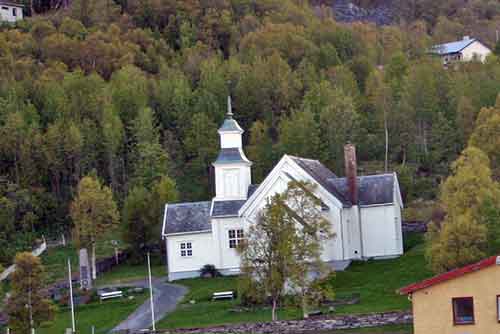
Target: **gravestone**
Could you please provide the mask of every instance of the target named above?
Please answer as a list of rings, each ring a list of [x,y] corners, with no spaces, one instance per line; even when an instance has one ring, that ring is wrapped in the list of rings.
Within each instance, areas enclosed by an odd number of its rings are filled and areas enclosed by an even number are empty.
[[[92,288],[92,281],[90,273],[89,259],[87,249],[83,248],[85,249],[80,249],[79,255],[80,273],[80,288],[83,290],[88,290]]]

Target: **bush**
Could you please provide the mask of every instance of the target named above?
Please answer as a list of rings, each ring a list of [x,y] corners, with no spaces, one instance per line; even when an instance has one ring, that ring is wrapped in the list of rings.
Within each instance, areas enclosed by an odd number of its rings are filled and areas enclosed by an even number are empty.
[[[222,276],[220,272],[217,270],[215,266],[210,264],[205,264],[200,270],[200,276],[203,278],[212,278]]]

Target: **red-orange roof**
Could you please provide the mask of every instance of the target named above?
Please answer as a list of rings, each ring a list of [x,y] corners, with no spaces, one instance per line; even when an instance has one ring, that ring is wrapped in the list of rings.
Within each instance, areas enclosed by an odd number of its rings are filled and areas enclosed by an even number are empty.
[[[496,265],[497,261],[497,256],[493,256],[479,262],[441,274],[414,284],[409,285],[400,289],[399,292],[401,294],[410,294],[416,291],[424,289],[443,282],[457,278],[469,273],[478,271],[491,266]]]

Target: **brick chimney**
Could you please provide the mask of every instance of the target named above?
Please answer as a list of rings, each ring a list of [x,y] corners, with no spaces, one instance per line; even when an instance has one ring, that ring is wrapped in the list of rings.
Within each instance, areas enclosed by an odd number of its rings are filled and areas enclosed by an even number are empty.
[[[358,188],[357,171],[357,167],[356,150],[355,145],[349,143],[344,146],[345,173],[347,180],[349,195],[349,199],[355,206],[358,202]]]

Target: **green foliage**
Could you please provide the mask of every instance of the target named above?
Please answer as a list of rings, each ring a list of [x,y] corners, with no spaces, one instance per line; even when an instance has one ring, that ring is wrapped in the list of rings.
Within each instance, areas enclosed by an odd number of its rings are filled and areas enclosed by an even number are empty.
[[[100,181],[91,176],[86,176],[79,182],[76,199],[72,202],[70,213],[75,227],[73,235],[77,244],[84,246],[94,244],[99,237],[106,231],[116,226],[119,222],[119,216],[115,202],[110,188],[102,185]]]
[[[174,202],[179,198],[173,181],[164,175],[155,183],[150,188],[140,184],[131,189],[125,201],[123,211],[123,223],[122,230],[124,239],[131,247],[132,257],[133,263],[141,263],[144,259],[145,254],[151,246],[157,242],[157,236],[161,226],[161,219],[165,203]]]
[[[416,0],[414,8],[404,1],[396,0],[393,5],[403,20],[397,25],[380,27],[363,23],[344,25],[334,21],[328,8],[315,10],[306,2],[288,0],[224,1],[124,1],[74,0],[64,11],[50,7],[56,3],[33,1],[35,15],[14,26],[4,26],[0,31],[0,177],[31,194],[43,194],[48,207],[26,217],[27,221],[34,221],[32,235],[70,230],[72,224],[67,211],[81,177],[95,171],[98,178],[111,189],[119,207],[133,187],[150,187],[166,174],[179,186],[181,200],[204,200],[211,195],[211,165],[218,151],[216,130],[224,115],[227,95],[232,94],[236,119],[247,132],[244,138],[248,154],[254,163],[255,181],[260,182],[283,153],[298,154],[323,161],[338,174],[342,173],[342,146],[349,140],[357,144],[360,160],[387,160],[387,167],[412,164],[417,172],[446,174],[451,163],[471,140],[488,154],[495,178],[499,175],[495,151],[496,119],[491,112],[478,113],[482,109],[492,108],[499,92],[500,65],[494,55],[485,63],[458,64],[445,70],[438,60],[428,59],[425,51],[434,43],[455,40],[466,32],[489,45],[494,45],[494,29],[498,26],[499,8],[494,2],[469,1],[465,4]],[[1,261],[8,261],[14,251],[28,246],[29,238],[21,238],[20,219],[0,227],[0,235],[12,235],[18,244],[4,237],[7,247]],[[432,197],[435,180],[417,176],[407,191],[415,196]],[[477,119],[481,125],[473,139],[471,124]],[[52,9],[49,16],[37,14]],[[372,1],[357,1],[368,6]]]
[[[311,307],[318,305],[324,298],[332,294],[332,290],[325,286],[321,280],[325,279],[328,269],[321,260],[322,241],[331,238],[333,234],[330,230],[330,225],[322,216],[321,202],[314,194],[314,187],[307,183],[299,182],[290,182],[285,192],[272,197],[259,217],[255,225],[251,226],[245,242],[241,247],[243,273],[241,285],[245,294],[253,294],[253,297],[243,296],[245,302],[256,302],[265,300],[265,296],[269,296],[272,306],[272,319],[277,320],[277,306],[283,302],[283,297],[287,294],[292,294],[298,296],[304,317],[307,317]],[[307,274],[312,270],[319,276],[314,278]]]
[[[465,150],[456,162],[452,166],[452,175],[443,183],[440,199],[446,214],[445,220],[441,222],[433,222],[427,235],[427,245],[426,255],[434,272],[442,272],[477,261],[485,256],[488,250],[488,241],[492,242],[491,247],[495,248],[495,241],[496,237],[493,233],[497,230],[498,221],[493,220],[498,206],[495,201],[500,195],[500,186],[492,179],[488,157],[480,150],[472,146]],[[491,228],[489,237],[487,227]]]
[[[30,253],[18,253],[15,260],[16,268],[11,278],[11,296],[8,300],[7,307],[7,312],[9,315],[9,327],[14,331],[21,333],[29,333],[30,328],[37,328],[41,323],[51,320],[53,316],[54,308],[50,300],[46,299],[44,292],[44,268],[39,259]]]

